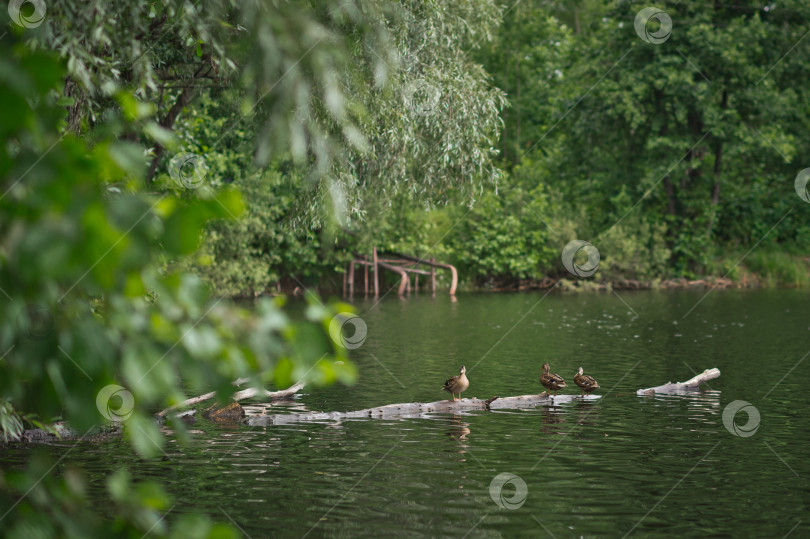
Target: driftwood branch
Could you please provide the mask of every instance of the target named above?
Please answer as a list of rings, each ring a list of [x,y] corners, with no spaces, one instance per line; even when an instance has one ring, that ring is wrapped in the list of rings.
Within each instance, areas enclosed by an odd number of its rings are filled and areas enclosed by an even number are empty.
[[[674,393],[690,389],[696,389],[702,384],[708,381],[719,377],[721,372],[716,368],[707,369],[703,372],[684,382],[675,383],[671,382],[660,386],[638,390],[636,394],[643,395],[651,395],[657,393]]]
[[[257,396],[262,396],[274,400],[278,400],[288,398],[301,390],[305,386],[305,382],[301,381],[286,389],[272,392],[263,389],[251,388],[236,392],[231,399],[236,402]],[[216,396],[216,392],[210,392],[197,397],[191,398],[171,406],[155,414],[155,416],[160,418],[164,417],[170,412],[177,409],[191,406],[211,399]],[[240,385],[250,380],[247,378],[241,378],[233,382],[233,385]]]

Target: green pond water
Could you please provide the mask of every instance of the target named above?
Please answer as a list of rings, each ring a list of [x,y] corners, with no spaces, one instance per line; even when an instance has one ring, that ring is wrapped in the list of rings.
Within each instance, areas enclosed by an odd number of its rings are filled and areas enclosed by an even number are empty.
[[[537,293],[460,295],[455,303],[445,295],[355,302],[368,328],[367,340],[351,354],[361,373],[355,387],[309,388],[284,409],[328,411],[351,410],[398,402],[433,401],[450,395],[440,391],[443,381],[466,364],[471,385],[464,397],[491,397],[539,393],[539,367],[545,360],[572,385],[562,393],[578,393],[571,378],[580,365],[600,382],[600,397],[529,409],[488,411],[391,420],[371,419],[264,427],[213,424],[201,419],[193,427],[198,433],[189,446],[169,442],[165,458],[145,461],[133,457],[125,440],[80,444],[61,461],[56,471],[76,462],[86,469],[101,507],[106,476],[126,464],[136,478],[162,480],[177,502],[171,513],[203,512],[222,522],[235,522],[248,537],[617,537],[629,536],[810,537],[810,441],[806,386],[810,360],[810,294],[804,290],[716,291],[703,298],[705,291],[631,292],[571,295]],[[698,391],[674,395],[637,396],[636,389],[685,380],[711,366],[719,368],[723,375]],[[3,468],[24,462],[32,448],[16,446],[0,455]],[[57,459],[75,443],[67,442],[45,448]],[[727,405],[740,400],[751,404],[736,414]],[[724,425],[724,413],[736,422]]]

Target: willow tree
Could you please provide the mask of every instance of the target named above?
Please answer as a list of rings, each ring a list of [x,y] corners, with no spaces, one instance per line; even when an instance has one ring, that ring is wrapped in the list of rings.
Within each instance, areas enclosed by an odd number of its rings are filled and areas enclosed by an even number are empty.
[[[486,186],[494,187],[501,174],[494,161],[497,155],[496,144],[502,125],[500,113],[506,102],[504,93],[492,86],[489,75],[472,55],[475,49],[491,40],[500,20],[501,10],[493,1],[469,0],[461,2],[401,2],[403,16],[388,25],[398,62],[389,66],[391,84],[380,90],[368,87],[361,100],[372,113],[365,117],[362,129],[369,141],[369,151],[352,153],[338,166],[336,174],[346,189],[367,197],[373,192],[388,201],[391,193],[403,187],[424,201],[444,203],[451,199],[469,201]],[[360,203],[351,208],[352,213],[362,213]]]

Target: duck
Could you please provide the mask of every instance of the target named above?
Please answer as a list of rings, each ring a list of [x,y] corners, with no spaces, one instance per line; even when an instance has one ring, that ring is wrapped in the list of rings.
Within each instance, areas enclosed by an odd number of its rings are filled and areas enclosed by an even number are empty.
[[[549,392],[553,390],[556,397],[557,391],[562,388],[567,387],[563,378],[557,374],[549,372],[550,368],[547,362],[543,364],[543,371],[540,377],[540,382]]]
[[[461,397],[461,393],[469,387],[469,381],[466,375],[466,368],[463,364],[460,368],[460,374],[452,377],[445,381],[443,388],[444,391],[451,392],[453,401],[456,401],[455,394],[459,393],[459,400]]]
[[[597,382],[594,378],[588,375],[583,375],[583,368],[579,367],[577,374],[575,374],[574,378],[574,382],[583,390],[582,397],[591,392],[600,387]]]

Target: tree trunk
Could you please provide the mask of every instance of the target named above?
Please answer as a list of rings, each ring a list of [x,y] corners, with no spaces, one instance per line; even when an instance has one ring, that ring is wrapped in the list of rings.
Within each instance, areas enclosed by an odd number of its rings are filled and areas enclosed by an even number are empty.
[[[171,108],[164,117],[159,121],[159,125],[167,129],[171,129],[180,113],[193,99],[196,95],[196,88],[189,87],[185,87],[180,94]],[[147,186],[151,186],[154,177],[156,173],[159,162],[164,150],[162,145],[156,143],[155,155],[146,176],[146,182]]]
[[[707,233],[710,237],[713,230],[716,208],[719,203],[721,188],[722,160],[723,152],[722,140],[718,140],[714,149],[715,160],[713,170],[714,182],[712,190],[711,200],[712,212],[709,220]],[[721,98],[720,109],[724,111],[727,107],[728,97],[728,92],[724,90]]]
[[[518,57],[515,64],[516,94],[516,105],[515,109],[516,115],[516,139],[515,148],[521,148],[521,117],[522,111],[520,97],[521,92],[520,81],[520,58]]]
[[[65,78],[65,86],[63,95],[74,99],[74,104],[68,108],[66,120],[66,132],[71,132],[78,136],[81,131],[81,120],[82,116],[81,109],[86,98],[84,93],[79,85],[69,76]]]

